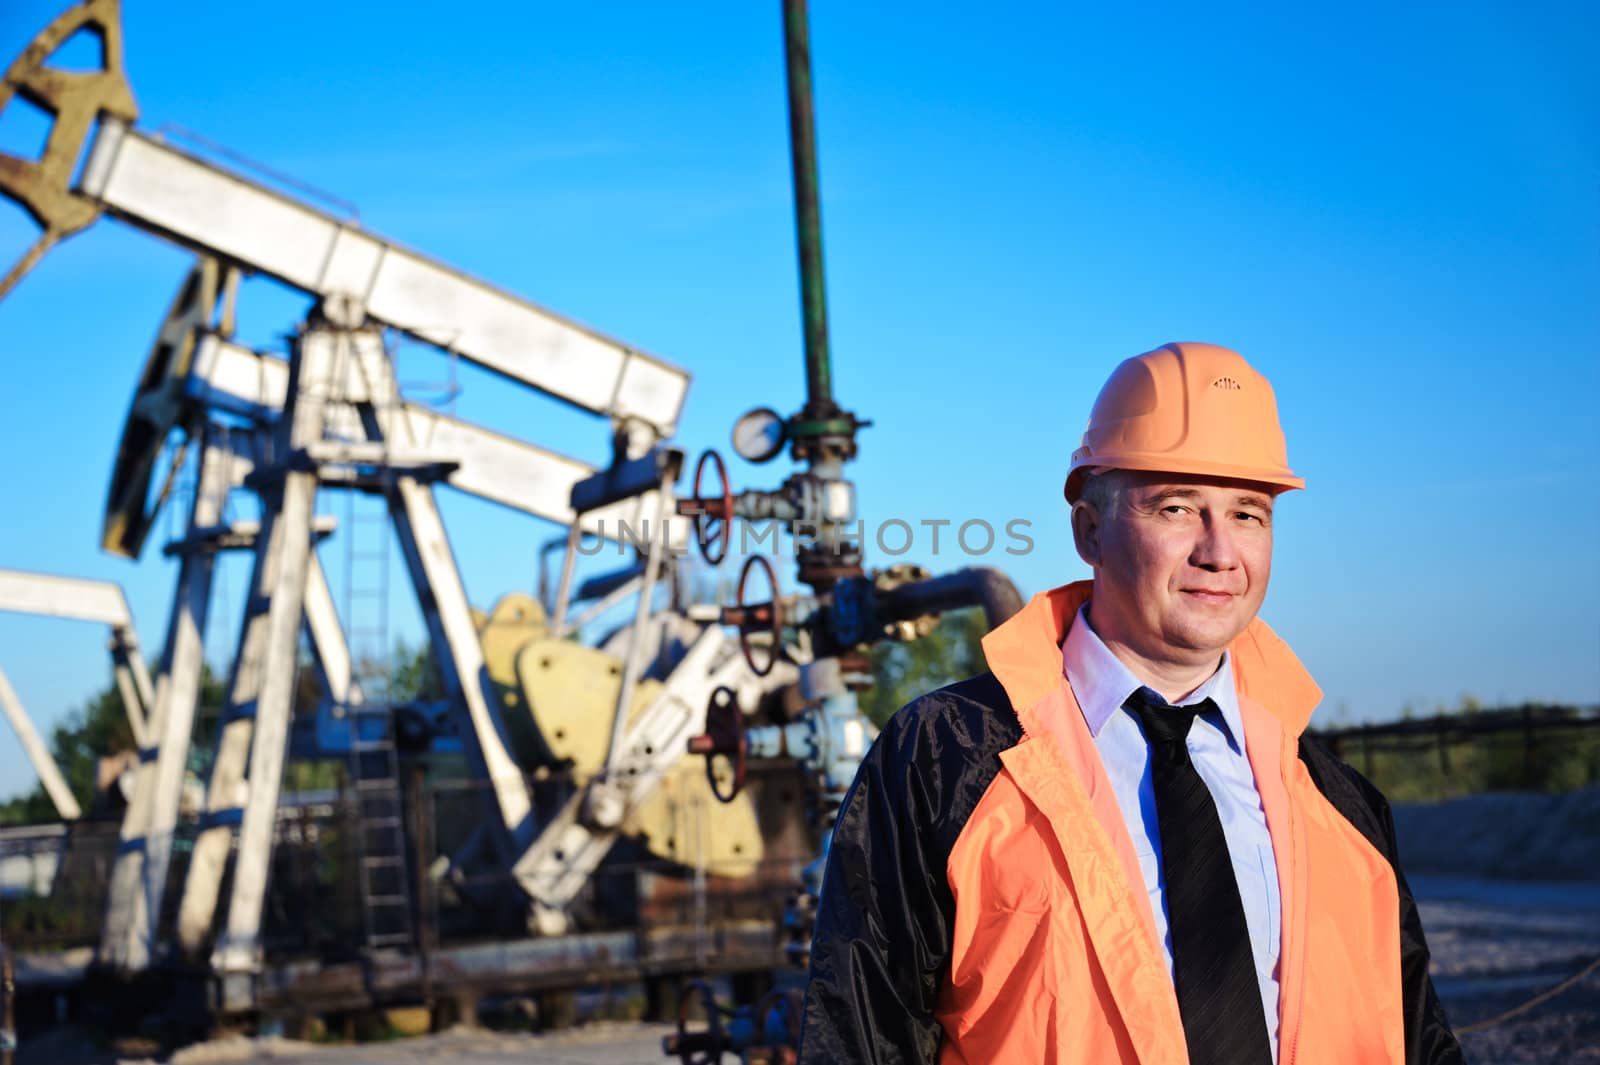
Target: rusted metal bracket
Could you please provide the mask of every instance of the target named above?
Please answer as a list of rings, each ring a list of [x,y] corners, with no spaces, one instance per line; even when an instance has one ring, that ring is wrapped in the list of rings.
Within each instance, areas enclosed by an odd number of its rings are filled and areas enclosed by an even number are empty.
[[[95,122],[104,114],[132,123],[139,115],[123,65],[120,0],[87,0],[57,17],[12,64],[0,85],[0,113],[17,96],[52,115],[53,122],[42,157],[29,161],[0,151],[0,193],[24,207],[43,230],[37,241],[0,281],[1,299],[57,241],[92,224],[102,212],[98,203],[71,190],[72,177]],[[101,46],[100,69],[84,72],[63,71],[47,65],[58,49],[80,32],[94,33]]]

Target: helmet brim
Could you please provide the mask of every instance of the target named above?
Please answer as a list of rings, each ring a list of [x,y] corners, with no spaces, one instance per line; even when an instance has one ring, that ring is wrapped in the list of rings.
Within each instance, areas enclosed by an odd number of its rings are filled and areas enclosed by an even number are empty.
[[[1305,479],[1286,469],[1244,467],[1236,464],[1198,460],[1174,461],[1170,455],[1156,456],[1126,454],[1114,456],[1097,456],[1091,460],[1074,463],[1064,483],[1063,494],[1068,504],[1074,504],[1081,498],[1084,485],[1094,469],[1112,470],[1121,469],[1137,471],[1213,477],[1254,482],[1270,487],[1275,495],[1284,491],[1305,489]]]

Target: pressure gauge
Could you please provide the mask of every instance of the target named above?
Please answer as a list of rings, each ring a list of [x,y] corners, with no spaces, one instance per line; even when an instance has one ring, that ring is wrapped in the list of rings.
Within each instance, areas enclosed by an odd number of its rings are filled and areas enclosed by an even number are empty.
[[[770,408],[758,407],[741,416],[735,424],[732,434],[732,444],[736,453],[746,460],[755,463],[767,462],[777,456],[782,450],[786,441],[786,426],[783,417]]]

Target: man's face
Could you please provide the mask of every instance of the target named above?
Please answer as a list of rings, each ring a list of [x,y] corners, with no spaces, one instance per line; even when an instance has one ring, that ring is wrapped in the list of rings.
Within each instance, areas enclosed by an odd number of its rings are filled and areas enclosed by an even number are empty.
[[[1076,506],[1072,522],[1079,554],[1096,570],[1091,616],[1097,632],[1108,644],[1119,644],[1150,662],[1173,666],[1210,665],[1257,614],[1266,593],[1271,568],[1273,496],[1264,486],[1248,481],[1183,475],[1117,471],[1102,475],[1120,479],[1120,492],[1110,507]]]

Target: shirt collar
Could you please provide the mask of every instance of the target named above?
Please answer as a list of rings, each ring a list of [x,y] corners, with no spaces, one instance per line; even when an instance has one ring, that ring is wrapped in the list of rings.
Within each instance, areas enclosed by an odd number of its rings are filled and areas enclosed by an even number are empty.
[[[1110,650],[1093,630],[1087,619],[1088,606],[1086,602],[1078,611],[1063,643],[1063,669],[1092,736],[1097,737],[1113,715],[1121,710],[1128,697],[1145,684]],[[1192,705],[1209,698],[1218,706],[1227,735],[1233,744],[1242,748],[1242,723],[1229,652],[1225,650],[1218,670],[1178,705]]]

